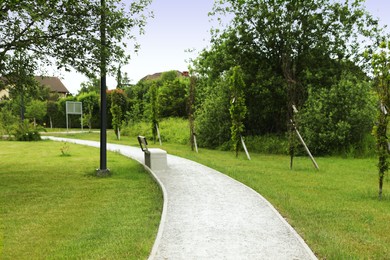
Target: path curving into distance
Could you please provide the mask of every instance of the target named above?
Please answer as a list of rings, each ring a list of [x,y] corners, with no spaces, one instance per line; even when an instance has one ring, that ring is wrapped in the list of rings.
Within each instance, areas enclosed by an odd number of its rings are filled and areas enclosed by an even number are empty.
[[[160,225],[157,237],[149,259],[273,259],[316,259],[316,257],[300,236],[296,232],[283,218],[268,201],[252,189],[219,172],[198,163],[172,155],[167,155],[168,169],[160,171],[151,172],[163,190],[164,198],[164,206]],[[118,152],[144,164],[144,155],[140,148],[114,144],[107,144],[107,150]],[[47,139],[97,147],[101,147],[99,142],[55,137],[41,137]]]

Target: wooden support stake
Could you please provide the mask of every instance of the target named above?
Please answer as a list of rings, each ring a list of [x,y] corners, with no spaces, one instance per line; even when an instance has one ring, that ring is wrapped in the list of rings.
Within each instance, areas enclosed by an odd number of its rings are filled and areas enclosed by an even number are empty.
[[[318,171],[319,169],[319,167],[311,153],[304,141],[302,137],[299,132],[295,126],[295,124],[291,121],[298,137],[303,145],[307,153],[311,159],[313,163],[313,164]]]
[[[162,143],[160,134],[159,129],[157,124],[156,123],[156,128],[159,141],[160,145],[161,147],[162,145]]]
[[[251,160],[250,156],[246,147],[243,137],[241,135],[241,141],[245,152],[247,156],[248,160]]]
[[[193,134],[193,138],[196,152],[198,153],[198,149],[197,145],[196,136],[197,135]]]

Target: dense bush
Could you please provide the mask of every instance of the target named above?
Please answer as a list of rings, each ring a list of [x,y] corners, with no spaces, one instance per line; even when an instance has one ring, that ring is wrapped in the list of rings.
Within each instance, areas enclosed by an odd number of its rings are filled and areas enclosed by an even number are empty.
[[[0,109],[0,136],[5,135],[3,134],[10,136],[15,128],[17,124],[18,119],[12,112],[9,108],[9,104],[6,105]]]
[[[43,130],[43,128],[38,128],[36,127],[31,123],[27,120],[22,120],[24,121],[20,122],[18,126],[15,130],[14,135],[17,141],[37,141],[41,140],[41,137],[39,131]]]
[[[195,121],[197,138],[200,147],[215,148],[229,142],[231,135],[231,120],[229,111],[230,101],[230,97],[228,85],[226,82],[219,82],[210,94],[208,94],[202,105],[196,112]]]
[[[367,141],[366,137],[371,131],[374,119],[376,101],[371,91],[370,83],[358,81],[355,77],[346,74],[339,82],[328,89],[311,89],[305,107],[300,117],[300,121],[304,138],[311,150],[315,154],[325,154],[344,153],[354,149],[359,153],[365,153],[359,149],[367,149]]]
[[[93,126],[97,127],[99,120],[98,114],[99,116],[99,103],[100,97],[98,93],[94,92],[89,92],[85,93],[82,93],[76,97],[78,102],[82,102],[83,116],[83,124],[84,126],[88,126],[90,130]]]
[[[34,125],[36,125],[37,120],[41,121],[46,116],[47,112],[47,103],[43,101],[37,100],[32,100],[26,107],[25,116],[28,118],[33,120],[34,121]]]
[[[175,80],[164,82],[163,84],[159,89],[159,101],[161,105],[160,109],[160,113],[161,117],[184,117],[188,114],[186,113],[187,93],[187,88],[188,84],[187,80],[183,80],[179,78],[173,79]]]

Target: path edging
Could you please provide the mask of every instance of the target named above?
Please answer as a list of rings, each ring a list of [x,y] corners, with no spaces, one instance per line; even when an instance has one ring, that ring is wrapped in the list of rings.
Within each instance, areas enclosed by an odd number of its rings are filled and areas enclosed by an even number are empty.
[[[156,256],[158,248],[160,244],[162,237],[165,225],[167,212],[168,194],[165,187],[157,176],[149,167],[144,164],[141,163],[144,167],[158,184],[163,194],[163,208],[162,210],[160,222],[157,235],[151,251],[149,255],[148,260],[152,260]]]

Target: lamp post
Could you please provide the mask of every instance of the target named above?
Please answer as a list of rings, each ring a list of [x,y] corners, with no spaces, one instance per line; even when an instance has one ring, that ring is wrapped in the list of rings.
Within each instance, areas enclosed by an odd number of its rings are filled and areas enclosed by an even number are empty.
[[[106,109],[107,111],[106,88],[106,70],[107,62],[106,39],[106,4],[105,0],[101,0],[101,13],[100,36],[101,43],[100,54],[100,63],[101,85],[100,93],[101,95],[101,108],[100,112],[101,118],[100,143],[100,167],[97,171],[97,176],[105,176],[109,174],[109,170],[107,167],[107,140],[106,136],[107,118]]]

